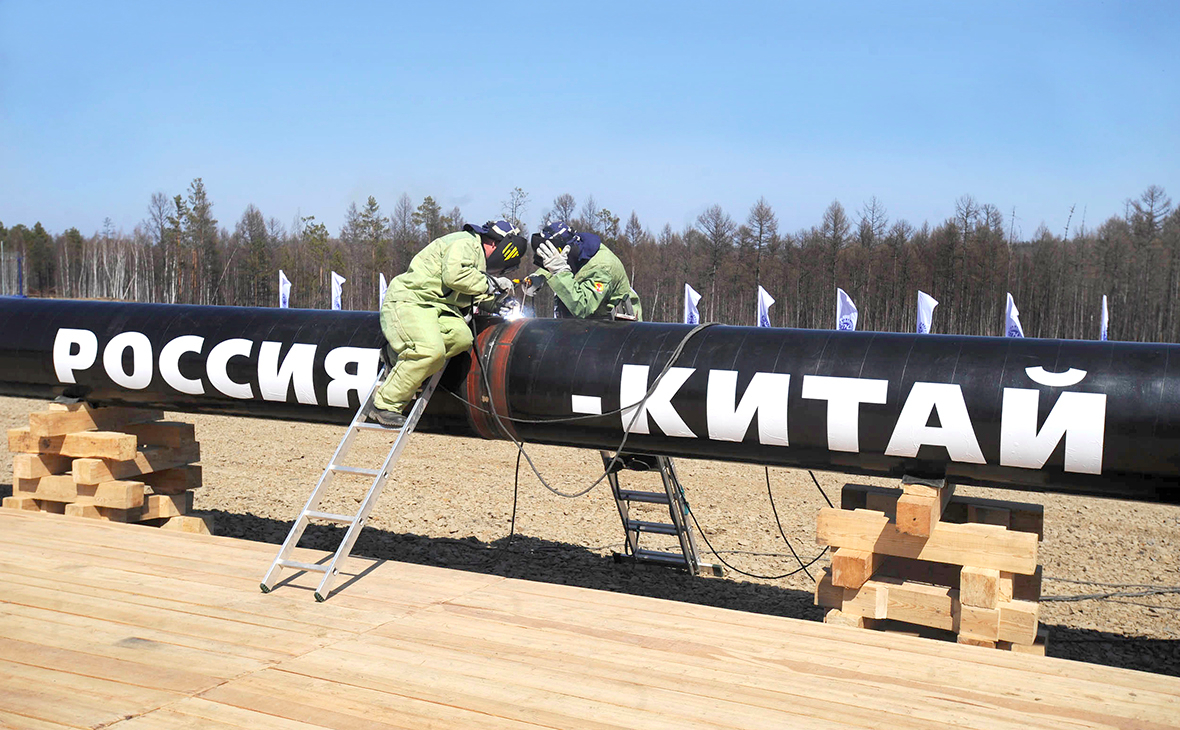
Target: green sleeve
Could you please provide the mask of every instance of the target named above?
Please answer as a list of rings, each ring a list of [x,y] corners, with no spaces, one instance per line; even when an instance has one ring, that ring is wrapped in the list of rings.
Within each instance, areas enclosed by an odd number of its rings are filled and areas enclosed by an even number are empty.
[[[477,242],[473,247],[469,241],[461,241],[449,246],[443,263],[442,282],[445,287],[460,293],[474,296],[488,293],[488,283],[484,268],[479,265],[482,261],[482,253]]]
[[[643,321],[642,311],[642,307],[639,295],[632,289],[629,295],[633,310],[636,317],[637,321]]]
[[[549,277],[549,283],[557,296],[573,316],[580,318],[588,317],[596,313],[609,292],[610,281],[605,272],[595,272],[579,281],[570,271],[562,271]]]

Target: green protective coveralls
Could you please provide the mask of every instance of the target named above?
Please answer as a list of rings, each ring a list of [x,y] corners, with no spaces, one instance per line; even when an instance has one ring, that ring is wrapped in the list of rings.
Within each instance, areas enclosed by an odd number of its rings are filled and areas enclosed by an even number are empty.
[[[596,253],[588,260],[577,273],[564,271],[554,275],[544,269],[539,270],[531,276],[547,280],[556,295],[575,318],[609,317],[613,309],[622,301],[629,298],[636,318],[642,321],[642,312],[639,297],[632,289],[624,267],[620,259],[603,244]]]
[[[388,288],[380,313],[381,328],[397,358],[392,370],[375,395],[374,402],[377,408],[401,412],[413,398],[421,384],[445,365],[446,360],[469,349],[474,338],[461,310],[488,298],[485,252],[479,234],[460,231],[437,238],[414,256],[407,270],[393,279]]]

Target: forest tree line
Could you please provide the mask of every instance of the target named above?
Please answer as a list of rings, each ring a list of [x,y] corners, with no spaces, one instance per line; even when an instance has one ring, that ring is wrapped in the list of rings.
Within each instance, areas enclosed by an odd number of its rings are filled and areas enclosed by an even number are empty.
[[[701,320],[753,326],[759,284],[777,300],[770,313],[774,327],[833,328],[837,286],[848,292],[860,310],[858,330],[913,332],[919,288],[939,300],[932,332],[980,335],[1003,335],[1005,292],[1013,293],[1028,337],[1097,339],[1101,296],[1109,296],[1111,340],[1180,342],[1180,214],[1162,188],[1153,185],[1124,204],[1124,213],[1093,227],[1067,225],[1060,235],[1042,226],[1028,239],[1016,235],[1015,216],[965,194],[955,202],[955,215],[937,224],[890,220],[885,205],[873,197],[850,213],[839,201],[831,203],[815,225],[793,232],[782,231],[773,208],[762,198],[738,216],[712,205],[683,230],[646,228],[633,210],[625,222],[590,197],[580,202],[563,193],[539,214],[537,228],[554,219],[568,220],[575,230],[597,232],[624,263],[649,321],[681,321],[685,282],[702,294]],[[347,210],[343,227],[335,234],[312,215],[285,224],[250,204],[231,227],[219,221],[203,181],[197,178],[182,195],[154,194],[141,223],[129,234],[106,222],[102,230],[87,237],[75,228],[51,234],[41,224],[0,226],[0,294],[16,293],[18,257],[23,263],[25,292],[30,296],[249,306],[277,306],[279,268],[293,282],[291,307],[328,308],[331,270],[345,277],[343,308],[376,310],[379,271],[391,280],[428,241],[459,228],[467,220],[457,207],[446,211],[429,195],[417,205],[404,193],[387,211],[373,197]],[[523,222],[531,202],[527,193],[516,187],[497,212],[485,211],[473,223],[501,215],[528,231]],[[551,310],[551,294],[541,294],[536,304],[539,315]]]

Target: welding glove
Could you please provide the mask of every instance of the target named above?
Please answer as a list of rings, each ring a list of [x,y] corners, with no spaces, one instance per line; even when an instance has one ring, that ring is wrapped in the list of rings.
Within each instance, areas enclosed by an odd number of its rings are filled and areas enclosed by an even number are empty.
[[[513,288],[513,284],[511,280],[505,277],[494,277],[489,274],[486,274],[488,285],[488,293],[493,294],[500,292],[510,292]]]
[[[538,291],[544,287],[547,282],[543,276],[534,276],[530,275],[521,280],[523,296],[528,297],[535,296]]]
[[[477,303],[478,310],[486,314],[500,314],[509,304],[513,299],[509,293],[500,291],[491,298],[482,300]]]
[[[565,255],[555,247],[552,243],[545,241],[539,245],[537,251],[542,260],[542,266],[551,273],[555,275],[565,271],[572,271]]]

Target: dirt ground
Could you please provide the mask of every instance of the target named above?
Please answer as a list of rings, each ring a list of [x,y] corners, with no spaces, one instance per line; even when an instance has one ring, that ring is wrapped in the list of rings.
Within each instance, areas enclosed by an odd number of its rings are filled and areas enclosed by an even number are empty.
[[[610,556],[623,548],[623,530],[606,482],[575,500],[551,494],[522,460],[516,494],[514,534],[510,540],[517,452],[513,444],[421,434],[412,440],[355,548],[357,554],[820,621],[823,613],[812,604],[813,580],[801,571],[778,530],[762,467],[706,461],[678,460],[680,475],[704,537],[728,565],[723,578],[695,578],[673,568],[615,562]],[[215,513],[217,534],[280,544],[341,436],[343,427],[188,414],[168,414],[173,419],[194,422],[201,445],[205,486],[196,493],[196,508]],[[1045,504],[1045,538],[1040,548],[1045,597],[1180,588],[1180,507],[991,489],[961,488],[963,493]],[[1074,601],[1044,601],[1040,616],[1050,631],[1049,653],[1053,656],[1180,676],[1180,592]],[[783,534],[805,562],[821,552],[814,539],[816,514],[825,503],[807,471],[773,468],[768,476]],[[550,486],[568,493],[582,490],[602,473],[598,452],[530,445],[527,451]],[[43,402],[0,397],[0,423],[9,428],[27,424],[27,413],[45,408]],[[354,481],[324,504],[324,509],[354,512],[362,487]],[[302,545],[335,550],[339,528],[312,528]],[[353,464],[380,462],[388,443],[374,441],[354,450]],[[840,474],[817,472],[814,477],[837,505],[840,487],[850,479]],[[0,495],[11,494],[11,458],[0,460]],[[655,488],[656,475],[627,473],[628,486]],[[646,535],[648,548],[672,547],[675,539]],[[810,569],[817,576],[829,562],[825,554]],[[895,486],[888,481],[853,477],[850,481]],[[705,558],[718,561],[698,536]],[[758,575],[787,577],[753,578],[732,568]]]

